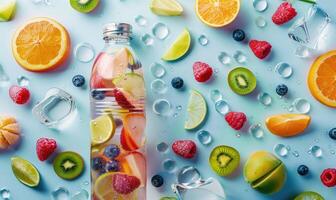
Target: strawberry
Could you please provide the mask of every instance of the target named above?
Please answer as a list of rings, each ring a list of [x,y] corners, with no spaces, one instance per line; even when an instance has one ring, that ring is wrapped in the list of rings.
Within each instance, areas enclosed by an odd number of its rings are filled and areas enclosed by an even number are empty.
[[[275,24],[280,25],[281,25],[289,21],[294,18],[297,14],[296,10],[292,6],[289,2],[283,2],[277,9],[273,15],[272,18],[272,20]]]
[[[57,144],[55,140],[53,139],[43,138],[39,138],[36,144],[36,149],[37,155],[40,161],[44,161],[47,160],[50,155],[56,150],[57,146]]]
[[[112,177],[112,181],[113,187],[116,192],[120,194],[124,194],[124,195],[128,194],[132,192],[140,186],[140,181],[137,177],[128,175],[127,174],[123,174],[117,173],[119,174],[114,174]]]
[[[196,153],[197,149],[195,142],[191,140],[176,140],[172,145],[172,150],[178,155],[184,158],[188,159],[193,158]]]
[[[213,69],[206,63],[200,62],[195,62],[193,65],[193,70],[194,76],[196,81],[200,82],[204,82],[208,81],[211,77],[213,73]]]
[[[271,51],[271,47],[272,48],[271,44],[266,41],[252,40],[249,43],[249,47],[250,47],[252,51],[255,55],[257,57],[260,59],[264,59]]]
[[[329,169],[325,169],[320,176],[320,178],[323,184],[328,187],[332,187],[336,186],[336,169],[328,168]]]
[[[11,99],[12,99],[14,103],[19,104],[23,104],[27,103],[30,98],[30,94],[29,90],[23,87],[12,85],[9,89],[9,95]]]
[[[230,113],[226,114],[225,119],[232,128],[236,130],[240,130],[244,125],[244,124],[247,120],[247,118],[245,114],[241,112],[228,112]]]
[[[123,108],[127,109],[134,108],[134,107],[131,103],[126,96],[127,96],[127,93],[122,91],[119,89],[114,89],[114,95],[115,99],[119,106],[121,106]],[[128,95],[129,97],[131,96],[129,95]]]

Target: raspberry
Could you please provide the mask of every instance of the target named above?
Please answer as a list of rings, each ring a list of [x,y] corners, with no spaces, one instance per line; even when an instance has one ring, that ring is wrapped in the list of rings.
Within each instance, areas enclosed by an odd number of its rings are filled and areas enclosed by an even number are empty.
[[[114,190],[118,193],[121,194],[128,194],[132,192],[137,188],[140,186],[140,181],[137,177],[124,174],[114,174],[112,177],[112,181]]]
[[[23,87],[17,86],[14,85],[9,88],[9,95],[12,100],[17,104],[23,104],[27,103],[30,97],[30,93],[29,90]]]
[[[283,2],[277,9],[273,15],[272,18],[272,20],[275,24],[280,25],[281,25],[289,21],[294,18],[297,14],[296,10],[292,6],[291,4],[287,2]]]
[[[240,130],[244,125],[244,124],[247,120],[247,118],[245,114],[241,112],[228,112],[230,113],[226,114],[225,119],[232,128],[236,130]]]
[[[47,160],[50,155],[56,150],[57,146],[57,144],[55,140],[53,139],[43,138],[39,138],[36,144],[36,149],[37,155],[40,161],[44,161]]]
[[[176,140],[172,145],[172,150],[178,155],[184,158],[188,159],[193,158],[196,153],[197,149],[195,142],[191,140]]]
[[[336,186],[336,169],[328,168],[329,169],[325,169],[320,176],[320,178],[323,184],[328,187],[332,187]]]
[[[250,47],[252,51],[255,55],[257,57],[260,59],[264,59],[271,51],[272,46],[271,45],[271,44],[266,41],[251,40],[249,43],[249,47]]]
[[[204,82],[208,81],[211,77],[213,73],[213,69],[207,64],[202,62],[195,62],[193,65],[193,70],[194,76],[196,80],[196,81],[200,82]]]

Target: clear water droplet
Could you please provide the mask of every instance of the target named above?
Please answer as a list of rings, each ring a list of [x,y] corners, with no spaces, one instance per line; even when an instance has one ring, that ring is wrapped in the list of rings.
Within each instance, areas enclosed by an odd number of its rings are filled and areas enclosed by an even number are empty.
[[[209,42],[208,38],[204,35],[203,34],[199,36],[198,41],[200,45],[205,46],[209,43]]]
[[[292,105],[288,106],[287,110],[290,112],[293,112],[294,111],[294,107],[295,106]]]
[[[322,149],[318,146],[316,145],[312,145],[314,146],[311,146],[309,150],[314,157],[318,158],[322,157],[323,153]]]
[[[173,116],[174,118],[178,117],[178,113],[174,113]]]
[[[152,91],[159,94],[163,94],[167,92],[168,87],[166,83],[162,80],[160,79],[156,79],[152,81],[151,86]]]
[[[176,109],[180,111],[181,109],[182,111],[182,107],[183,106],[180,105],[176,106]]]
[[[255,10],[259,12],[263,12],[267,9],[268,5],[268,4],[267,0],[253,0],[253,6]]]
[[[84,186],[88,186],[89,184],[89,182],[88,181],[84,181],[83,184]]]
[[[241,136],[241,134],[240,133],[236,133],[236,137],[240,138]]]
[[[95,56],[95,52],[94,48],[91,44],[84,42],[77,44],[74,49],[74,55],[77,60],[84,63],[87,63],[93,60]]]
[[[158,152],[162,153],[166,153],[168,151],[169,145],[167,143],[163,142],[162,142],[158,144],[157,144],[156,148]]]
[[[297,47],[294,52],[294,55],[301,58],[306,58],[310,56],[310,51],[308,47],[302,46],[301,45]]]
[[[154,113],[159,115],[166,116],[170,114],[171,110],[171,105],[168,100],[164,99],[156,99],[158,100],[154,101],[153,106],[153,111]]]
[[[154,25],[152,29],[152,32],[155,37],[161,40],[163,40],[167,38],[169,34],[169,30],[167,26],[164,24],[162,23],[158,23]]]
[[[229,112],[230,109],[228,103],[226,101],[222,100],[218,100],[217,102],[216,100],[215,107],[216,111],[220,114],[225,115]]]
[[[309,113],[309,112],[311,108],[311,106],[309,102],[305,99],[300,98],[296,98],[293,102],[293,104],[292,104],[294,109],[298,112],[304,114]]]
[[[11,194],[9,190],[5,188],[1,188],[3,189],[0,189],[0,197],[4,200],[9,200],[11,198]]]
[[[254,138],[259,139],[263,138],[264,134],[264,130],[262,128],[260,123],[256,124],[254,124],[249,127],[249,132]]]
[[[17,84],[22,87],[26,87],[29,86],[29,79],[27,77],[23,76],[19,76],[17,79]]]
[[[210,97],[213,102],[216,102],[223,99],[223,97],[221,93],[218,89],[214,89],[210,91]]]
[[[163,161],[162,164],[164,170],[170,173],[174,173],[172,172],[176,171],[176,162],[174,160],[170,159],[167,159]]]
[[[283,144],[276,144],[273,149],[275,153],[279,156],[283,157],[287,156],[289,151],[285,145]]]
[[[256,27],[263,28],[267,26],[267,23],[265,19],[261,16],[257,17],[255,20],[255,24],[258,26]]]
[[[315,139],[314,140],[315,143],[319,143],[319,139],[317,138]]]
[[[52,5],[52,1],[50,0],[44,0],[44,3],[49,6]]]
[[[205,145],[209,145],[212,141],[212,137],[210,133],[208,131],[204,130],[200,130],[197,134],[197,138],[201,144]]]
[[[87,191],[83,189],[73,195],[71,199],[72,200],[87,200],[89,199],[89,195],[88,191]]]
[[[152,46],[154,43],[154,38],[150,35],[146,33],[145,34],[141,36],[141,41],[147,46]]]
[[[292,155],[295,157],[299,157],[299,152],[295,150],[295,151],[292,152]]]
[[[70,199],[70,195],[68,189],[67,189],[63,187],[60,187],[55,190],[51,192],[52,199],[55,200],[68,200]]]
[[[247,56],[241,51],[237,50],[239,51],[236,51],[233,55],[233,57],[237,63],[241,64],[245,64],[247,60]]]
[[[335,150],[330,150],[330,154],[335,155]]]
[[[230,55],[225,52],[220,52],[220,55],[219,53],[218,58],[219,62],[220,62],[225,65],[227,65],[231,64],[231,59]]]
[[[268,93],[262,92],[260,93],[259,93],[257,97],[259,102],[264,105],[266,106],[270,106],[272,102],[272,98]]]
[[[185,166],[178,172],[177,177],[177,181],[179,184],[188,185],[192,185],[199,182],[201,180],[201,176],[200,173],[195,167],[191,166]]]
[[[4,87],[9,85],[10,84],[9,79],[9,77],[5,71],[2,65],[0,63],[0,87]]]
[[[293,69],[292,68],[289,64],[284,62],[281,62],[276,65],[275,70],[282,78],[287,78],[291,77],[293,73]]]
[[[144,16],[140,15],[137,15],[134,20],[136,23],[138,25],[143,27],[147,25],[147,20]]]
[[[166,74],[166,70],[164,66],[160,64],[155,62],[155,63],[152,64],[150,68],[151,70],[152,75],[157,78],[161,78]]]

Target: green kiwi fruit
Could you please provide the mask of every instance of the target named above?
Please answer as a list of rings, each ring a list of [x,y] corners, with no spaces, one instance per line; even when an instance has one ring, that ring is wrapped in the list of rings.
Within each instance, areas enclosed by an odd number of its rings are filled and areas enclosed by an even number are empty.
[[[229,72],[228,77],[228,83],[232,91],[240,95],[246,95],[252,92],[256,88],[257,82],[255,75],[248,69],[243,67],[237,67]]]
[[[294,200],[324,200],[324,198],[319,194],[315,192],[311,191],[306,191],[301,193],[297,196],[296,196]]]
[[[70,0],[70,3],[73,8],[78,11],[82,13],[88,13],[94,10],[98,5],[100,0]]]
[[[240,161],[240,155],[238,151],[232,147],[228,146],[221,145],[214,148],[211,153],[209,158],[209,162],[211,167],[218,175],[223,176],[227,176],[231,174],[238,168]]]
[[[67,151],[61,153],[57,155],[53,163],[54,170],[57,175],[61,178],[68,180],[71,180],[77,178],[83,172],[84,166],[84,162],[82,157],[77,153],[69,151]]]

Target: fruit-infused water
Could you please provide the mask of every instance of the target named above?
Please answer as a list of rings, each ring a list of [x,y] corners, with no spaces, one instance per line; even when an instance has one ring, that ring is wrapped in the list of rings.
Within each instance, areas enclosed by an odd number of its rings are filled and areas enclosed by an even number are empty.
[[[91,132],[91,168],[92,190],[92,198],[100,200],[111,200],[115,199],[122,200],[139,200],[146,199],[146,169],[145,150],[144,146],[145,142],[145,137],[144,132],[146,121],[144,109],[145,105],[145,88],[141,64],[137,59],[131,47],[129,46],[131,38],[131,25],[123,23],[111,23],[104,26],[104,33],[105,47],[95,60],[92,71],[90,83],[91,93],[91,120],[90,124]]]

